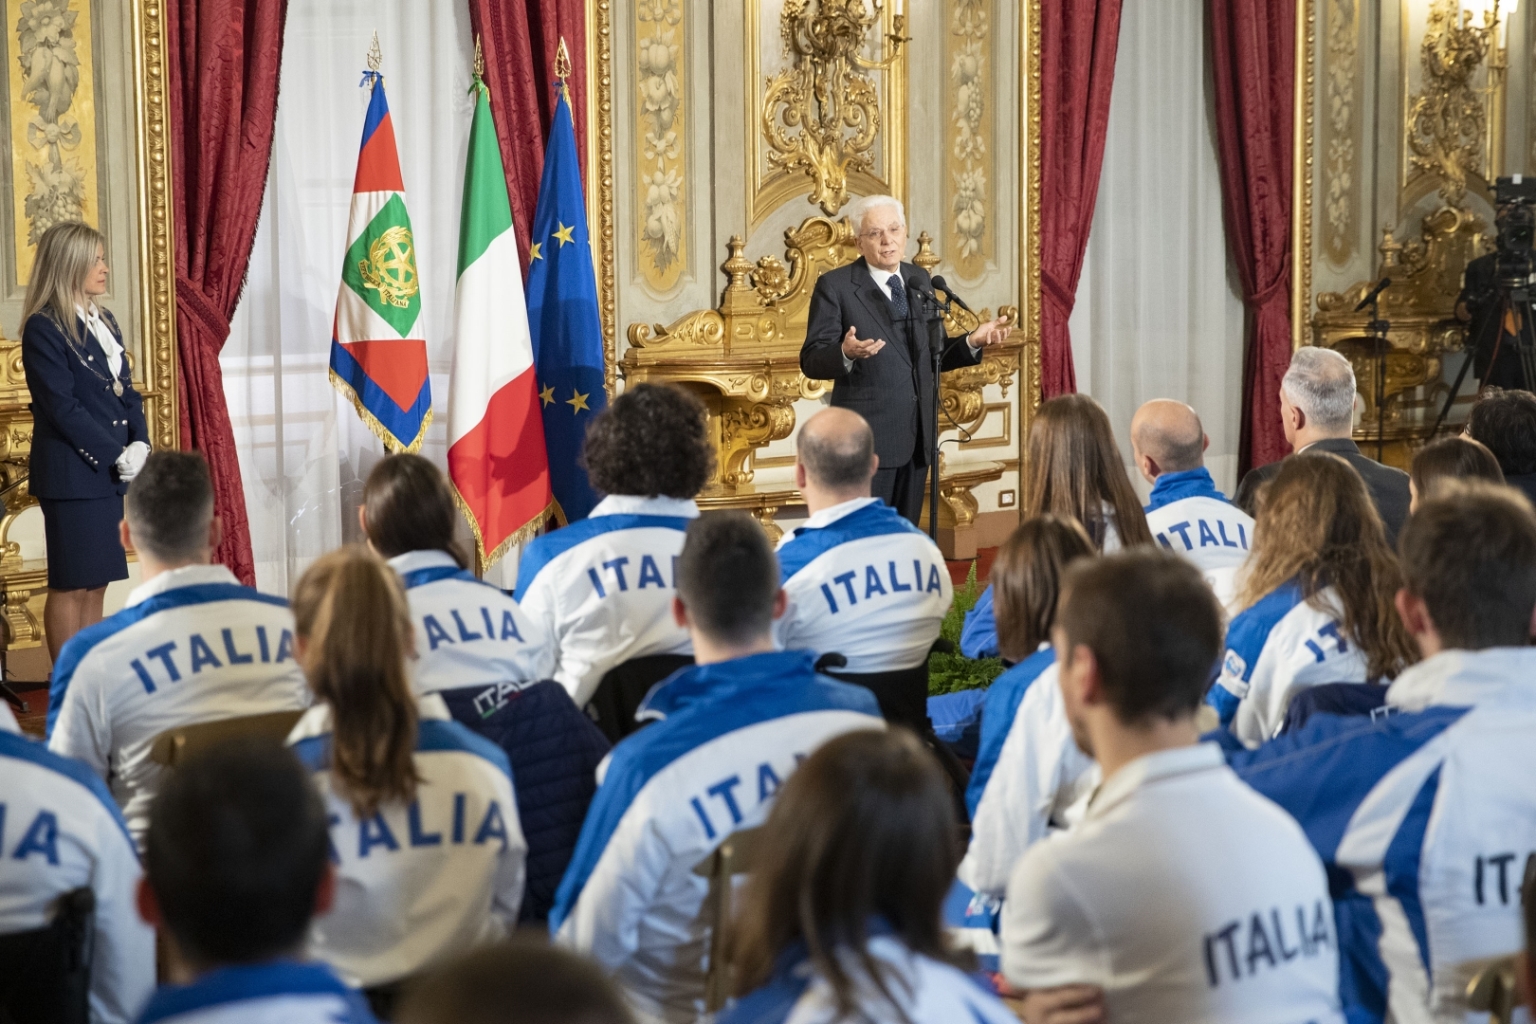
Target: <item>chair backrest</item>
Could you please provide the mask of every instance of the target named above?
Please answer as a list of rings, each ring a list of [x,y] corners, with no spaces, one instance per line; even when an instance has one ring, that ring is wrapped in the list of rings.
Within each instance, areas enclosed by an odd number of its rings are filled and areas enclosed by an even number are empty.
[[[611,743],[616,743],[646,723],[636,722],[635,713],[653,686],[680,669],[695,664],[691,655],[662,654],[634,658],[617,665],[606,673],[593,694],[589,706],[599,727]]]
[[[1516,982],[1515,956],[1501,958],[1487,965],[1475,974],[1467,986],[1466,995],[1469,1010],[1489,1013],[1490,1024],[1510,1024],[1520,1003]]]
[[[735,877],[750,873],[756,866],[763,834],[762,826],[739,830],[726,837],[716,849],[694,867],[693,874],[709,878],[710,889],[706,904],[710,931],[706,989],[706,1009],[711,1015],[723,1007],[730,994],[729,968],[724,961],[725,936],[732,912],[732,899]]]
[[[90,978],[93,953],[95,899],[92,889],[82,887],[59,896],[52,922],[43,928],[0,936],[0,1020],[12,1024],[88,1024]]]
[[[291,710],[187,724],[167,730],[156,737],[151,746],[150,757],[153,762],[166,767],[176,767],[197,754],[240,737],[253,736],[269,737],[282,742],[302,715],[303,710]]]

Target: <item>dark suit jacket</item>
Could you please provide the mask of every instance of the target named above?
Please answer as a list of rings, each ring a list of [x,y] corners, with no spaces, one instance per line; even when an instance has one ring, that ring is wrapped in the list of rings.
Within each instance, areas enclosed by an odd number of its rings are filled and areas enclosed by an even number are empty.
[[[946,370],[979,362],[963,339],[946,342],[941,320],[923,321],[920,299],[911,290],[912,284],[931,292],[931,280],[926,270],[903,262],[899,271],[909,286],[908,303],[914,318],[904,325],[896,324],[889,296],[874,282],[864,258],[825,273],[817,281],[810,304],[806,337],[800,357],[801,370],[807,378],[835,381],[830,403],[856,411],[870,423],[881,468],[896,469],[913,460],[925,465],[935,431],[931,409],[933,380],[930,344],[948,344],[941,368]],[[854,361],[851,369],[845,371],[841,346],[843,336],[851,325],[861,340],[884,339],[887,346],[870,358]]]
[[[1321,440],[1305,450],[1331,453],[1339,456],[1352,465],[1362,478],[1386,529],[1388,543],[1395,548],[1398,533],[1407,518],[1410,501],[1408,473],[1382,464],[1364,455],[1352,439],[1345,438]],[[1277,473],[1284,460],[1252,469],[1241,481],[1234,500],[1236,504],[1251,516],[1256,516],[1256,501],[1259,488]]]
[[[126,493],[127,484],[121,481],[113,463],[132,441],[150,442],[139,393],[133,387],[126,353],[120,373],[124,394],[114,395],[106,354],[80,318],[75,319],[81,341],[71,341],[50,311],[34,314],[23,327],[22,356],[34,422],[30,461],[29,491],[37,497],[52,499],[102,498]],[[102,309],[102,317],[121,343],[122,333],[110,313]]]

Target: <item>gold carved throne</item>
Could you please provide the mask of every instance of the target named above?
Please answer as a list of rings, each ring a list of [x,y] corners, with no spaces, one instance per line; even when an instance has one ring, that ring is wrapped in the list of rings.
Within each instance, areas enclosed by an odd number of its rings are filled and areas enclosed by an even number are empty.
[[[629,347],[619,365],[627,383],[662,382],[684,386],[704,402],[717,454],[716,474],[697,500],[703,509],[737,508],[751,512],[776,543],[782,532],[773,519],[781,508],[801,503],[793,486],[760,487],[755,481],[754,461],[761,448],[790,436],[796,423],[794,402],[819,399],[830,393],[832,382],[804,378],[799,369],[799,355],[805,337],[811,295],[820,274],[853,261],[858,255],[850,222],[816,216],[785,232],[786,262],[768,254],[754,263],[745,258],[743,238],[734,235],[728,244],[729,257],[721,267],[727,281],[719,308],[690,312],[668,326],[634,323],[627,328]],[[982,363],[943,374],[940,399],[950,419],[963,425],[982,416],[982,389],[989,383],[1000,384],[1005,394],[1020,366],[1023,337],[1016,329],[1005,343],[989,350]],[[941,472],[940,544],[954,558],[977,512],[970,488],[1004,473],[1000,463],[972,463]],[[945,323],[951,336],[971,331],[981,320],[957,307]],[[928,271],[939,263],[927,232],[920,234],[914,262]],[[1017,318],[1010,306],[1002,308],[1014,324]]]

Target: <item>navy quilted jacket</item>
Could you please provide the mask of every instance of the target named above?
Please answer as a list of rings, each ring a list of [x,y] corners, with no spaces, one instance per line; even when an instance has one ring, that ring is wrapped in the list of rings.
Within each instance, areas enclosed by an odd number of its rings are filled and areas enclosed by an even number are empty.
[[[576,706],[562,685],[548,679],[519,689],[507,684],[441,691],[453,718],[502,747],[510,760],[522,830],[528,845],[526,885],[519,919],[525,923],[546,921],[557,888],[574,851],[588,807],[597,788],[595,770],[611,746],[596,725]]]

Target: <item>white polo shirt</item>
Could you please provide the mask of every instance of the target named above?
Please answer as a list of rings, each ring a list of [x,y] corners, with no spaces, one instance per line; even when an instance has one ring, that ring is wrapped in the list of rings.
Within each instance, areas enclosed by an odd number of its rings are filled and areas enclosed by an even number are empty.
[[[1002,919],[1003,971],[1012,986],[1029,989],[1088,983],[1105,990],[1107,1019],[1117,1024],[1325,1024],[1343,1021],[1338,993],[1339,955],[1331,898],[1322,865],[1299,825],[1275,804],[1252,791],[1227,767],[1216,744],[1205,744],[1148,754],[1124,766],[1100,786],[1079,826],[1032,846],[1019,861],[1010,880]]]

